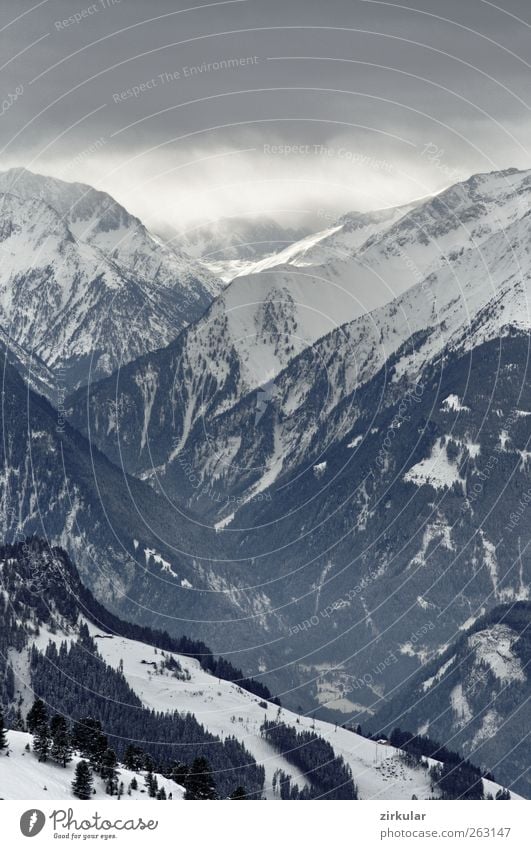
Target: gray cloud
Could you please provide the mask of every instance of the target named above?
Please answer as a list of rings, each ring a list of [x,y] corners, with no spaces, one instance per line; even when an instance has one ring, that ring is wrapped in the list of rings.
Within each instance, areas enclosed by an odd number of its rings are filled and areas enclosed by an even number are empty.
[[[85,180],[106,189],[152,223],[165,218],[180,227],[197,218],[269,210],[293,218],[314,214],[317,207],[333,212],[393,204],[437,190],[475,171],[529,166],[529,91],[531,30],[524,19],[528,13],[525,0],[492,4],[480,0],[416,3],[416,10],[394,2],[358,2],[354,0],[250,0],[222,3],[121,0],[22,2],[4,1],[1,28],[3,65],[0,140],[3,168],[15,164],[73,179]]]

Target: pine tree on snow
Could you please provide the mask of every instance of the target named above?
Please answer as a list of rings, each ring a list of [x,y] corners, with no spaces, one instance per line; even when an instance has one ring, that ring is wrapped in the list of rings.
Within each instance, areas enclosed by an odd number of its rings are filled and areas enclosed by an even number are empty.
[[[205,757],[200,757],[195,759],[192,765],[185,784],[186,789],[185,800],[217,799],[215,782],[212,775],[210,766]]]
[[[48,719],[48,713],[44,703],[41,699],[37,698],[34,702],[27,716],[27,728],[30,733],[35,733],[37,727],[47,723]]]
[[[0,709],[0,750],[6,749],[8,745],[6,733],[4,726],[4,717],[2,712]]]
[[[51,748],[50,752],[51,758],[64,767],[72,758],[72,747],[66,719],[60,715],[56,715],[51,718],[50,726]]]
[[[106,793],[112,796],[117,793],[118,783],[117,757],[113,749],[109,748],[103,754],[101,762],[100,774],[105,783]]]
[[[90,799],[92,795],[93,782],[92,775],[88,762],[84,760],[80,760],[76,766],[74,779],[72,783],[72,793],[78,798],[84,800]]]
[[[46,761],[50,752],[50,744],[49,731],[47,723],[42,723],[35,728],[33,743],[33,750],[37,755],[39,761],[44,762]]]

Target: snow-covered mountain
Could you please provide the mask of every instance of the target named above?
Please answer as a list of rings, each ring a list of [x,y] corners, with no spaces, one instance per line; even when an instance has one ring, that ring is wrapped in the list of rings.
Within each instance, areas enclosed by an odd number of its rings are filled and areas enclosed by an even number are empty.
[[[459,251],[472,247],[479,251],[485,240],[522,217],[528,211],[531,186],[531,171],[510,170],[476,175],[423,202],[369,213],[349,213],[322,232],[312,235],[255,265],[249,273],[268,275],[264,287],[280,290],[287,288],[302,275],[307,285],[321,285],[324,302],[343,300],[343,323],[388,303],[419,281],[452,262]]]
[[[410,255],[426,252],[426,266],[437,267],[385,305],[345,324],[352,298],[341,289],[295,270],[283,291],[275,289],[275,270],[235,279],[204,317],[181,336],[175,345],[129,366],[117,376],[92,388],[88,396],[90,424],[84,421],[86,394],[81,392],[70,403],[74,423],[114,460],[124,462],[128,471],[150,478],[178,498],[171,476],[177,475],[181,487],[183,457],[187,456],[201,482],[219,480],[226,490],[237,485],[240,495],[252,496],[301,460],[312,441],[324,446],[352,421],[345,399],[369,380],[405,345],[396,367],[396,376],[414,381],[424,365],[435,360],[446,347],[470,349],[485,340],[502,336],[506,327],[530,327],[529,293],[531,221],[527,209],[531,178],[526,171],[478,176],[413,210],[362,249],[365,260],[373,253],[381,264],[386,255],[393,268],[407,239],[411,242]],[[261,429],[251,430],[253,457],[242,442],[242,409],[254,422],[262,402],[276,411],[274,432],[264,442]],[[443,240],[446,253],[461,235],[464,244],[450,255],[436,259],[435,232]],[[449,216],[453,230],[442,213],[452,200],[456,210]],[[254,470],[244,487],[239,472],[241,468]],[[499,211],[495,205],[496,192],[501,196]],[[489,203],[476,200],[479,190]],[[468,223],[457,226],[458,214]],[[114,400],[117,396],[122,399],[117,412]],[[505,196],[500,189],[510,183]]]
[[[437,662],[464,629],[497,605],[528,600],[531,582],[524,494],[529,488],[530,393],[528,371],[531,217],[529,211],[530,173],[512,171],[475,177],[410,210],[355,228],[347,254],[322,261],[323,282],[315,274],[316,265],[300,265],[315,247],[322,260],[337,233],[328,233],[289,263],[235,279],[200,318],[167,347],[139,357],[110,378],[73,394],[66,405],[70,421],[108,456],[110,463],[70,428],[58,437],[52,410],[10,376],[3,490],[8,538],[20,528],[36,532],[41,524],[78,559],[83,578],[117,612],[152,626],[157,619],[175,636],[180,622],[189,623],[191,634],[240,653],[245,675],[260,675],[290,709],[320,709],[319,717],[369,721],[407,678],[428,662]],[[50,469],[50,454],[61,458],[65,482]],[[373,228],[365,242],[358,229]],[[67,507],[73,490],[75,509]]]
[[[109,196],[82,184],[65,182],[18,168],[0,174],[0,210],[2,263],[0,273],[0,321],[16,342],[39,356],[51,368],[60,372],[68,387],[102,376],[143,353],[170,343],[190,321],[201,315],[221,287],[220,283],[204,266],[177,250],[169,248],[150,234],[142,224]]]
[[[263,795],[269,799],[279,798],[278,776],[281,771],[302,789],[311,786],[316,777],[300,769],[291,753],[281,754],[261,732],[265,719],[296,731],[312,733],[329,744],[334,758],[341,758],[351,771],[361,799],[404,799],[437,796],[426,767],[435,762],[421,759],[417,764],[393,746],[384,746],[349,730],[291,712],[231,682],[205,672],[197,658],[126,636],[128,629],[134,635],[142,630],[110,616],[80,585],[75,569],[63,553],[36,542],[4,550],[0,565],[4,589],[3,604],[7,612],[0,625],[4,645],[9,649],[5,676],[13,682],[8,700],[12,716],[23,722],[34,699],[34,690],[42,694],[49,709],[79,720],[88,708],[83,699],[84,681],[90,681],[92,718],[102,718],[104,732],[123,749],[138,731],[130,727],[130,738],[118,738],[117,713],[105,707],[113,698],[112,687],[120,687],[138,702],[136,708],[146,723],[148,714],[160,723],[159,733],[165,732],[165,718],[193,717],[186,742],[179,740],[178,722],[172,738],[134,737],[135,743],[157,758],[157,745],[173,746],[185,756],[201,745],[201,733],[211,745],[248,752],[263,770]],[[0,755],[0,795],[5,798],[70,798],[70,786],[77,755],[67,768],[39,762],[25,747],[30,735],[10,731],[8,738],[10,749],[9,763]],[[132,794],[141,799],[145,773],[119,768],[125,791],[133,778],[137,778],[138,790]],[[174,799],[182,798],[182,788],[160,774],[157,781]],[[233,775],[224,778],[224,786],[244,782],[233,751]],[[81,679],[76,680],[73,658],[84,656],[87,662],[78,669]],[[495,793],[500,787],[485,779],[484,792]],[[150,631],[151,638],[169,642],[168,636]],[[65,691],[60,685],[63,674],[71,681]],[[97,796],[103,790],[96,779]],[[145,727],[145,735],[154,729]]]
[[[394,358],[392,383],[386,392],[392,401],[397,397],[392,385],[400,380],[417,381],[424,367],[433,362],[445,351],[469,351],[486,341],[505,336],[515,328],[528,332],[531,326],[531,215],[527,213],[484,241],[480,251],[475,248],[463,250],[439,271],[433,272],[389,304],[330,333],[292,362],[274,382],[274,408],[277,413],[274,445],[270,442],[269,455],[265,460],[261,442],[256,449],[257,458],[234,456],[234,462],[257,471],[268,475],[268,485],[272,484],[271,469],[275,467],[275,476],[286,473],[308,453],[308,447],[313,444],[318,452],[352,426],[352,408],[345,400]],[[207,425],[208,443],[201,446],[205,463],[222,452]],[[257,400],[257,396],[247,400],[247,416],[251,419]],[[201,468],[201,462],[194,456],[194,468]],[[225,428],[223,441],[230,436]]]
[[[362,213],[354,211],[343,215],[321,231],[308,234],[284,249],[257,262],[251,267],[247,269],[247,273],[255,273],[286,265],[298,267],[326,266],[332,260],[351,258],[366,242],[382,233],[414,208],[414,204]]]

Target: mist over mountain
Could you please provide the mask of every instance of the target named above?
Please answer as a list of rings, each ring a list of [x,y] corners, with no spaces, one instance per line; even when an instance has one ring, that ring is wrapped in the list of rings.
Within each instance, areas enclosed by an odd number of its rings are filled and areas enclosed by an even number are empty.
[[[251,269],[257,262],[265,257],[274,257],[285,248],[313,232],[311,227],[284,225],[275,219],[265,215],[245,217],[235,217],[198,224],[181,233],[170,228],[165,229],[159,228],[158,232],[170,245],[181,244],[187,253],[209,268],[212,272],[227,282]]]

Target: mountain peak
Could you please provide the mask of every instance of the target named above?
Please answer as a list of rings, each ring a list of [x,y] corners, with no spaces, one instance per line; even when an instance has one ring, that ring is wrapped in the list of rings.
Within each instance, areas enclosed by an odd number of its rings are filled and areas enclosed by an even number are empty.
[[[160,243],[150,234],[142,223],[109,195],[80,183],[70,183],[21,168],[14,168],[0,174],[0,197],[4,216],[0,233],[4,249],[4,257],[0,274],[0,320],[18,343],[35,351],[49,367],[65,367],[69,389],[84,382],[91,357],[93,379],[109,373],[125,361],[172,342],[184,327],[203,313],[223,285],[200,263]]]

